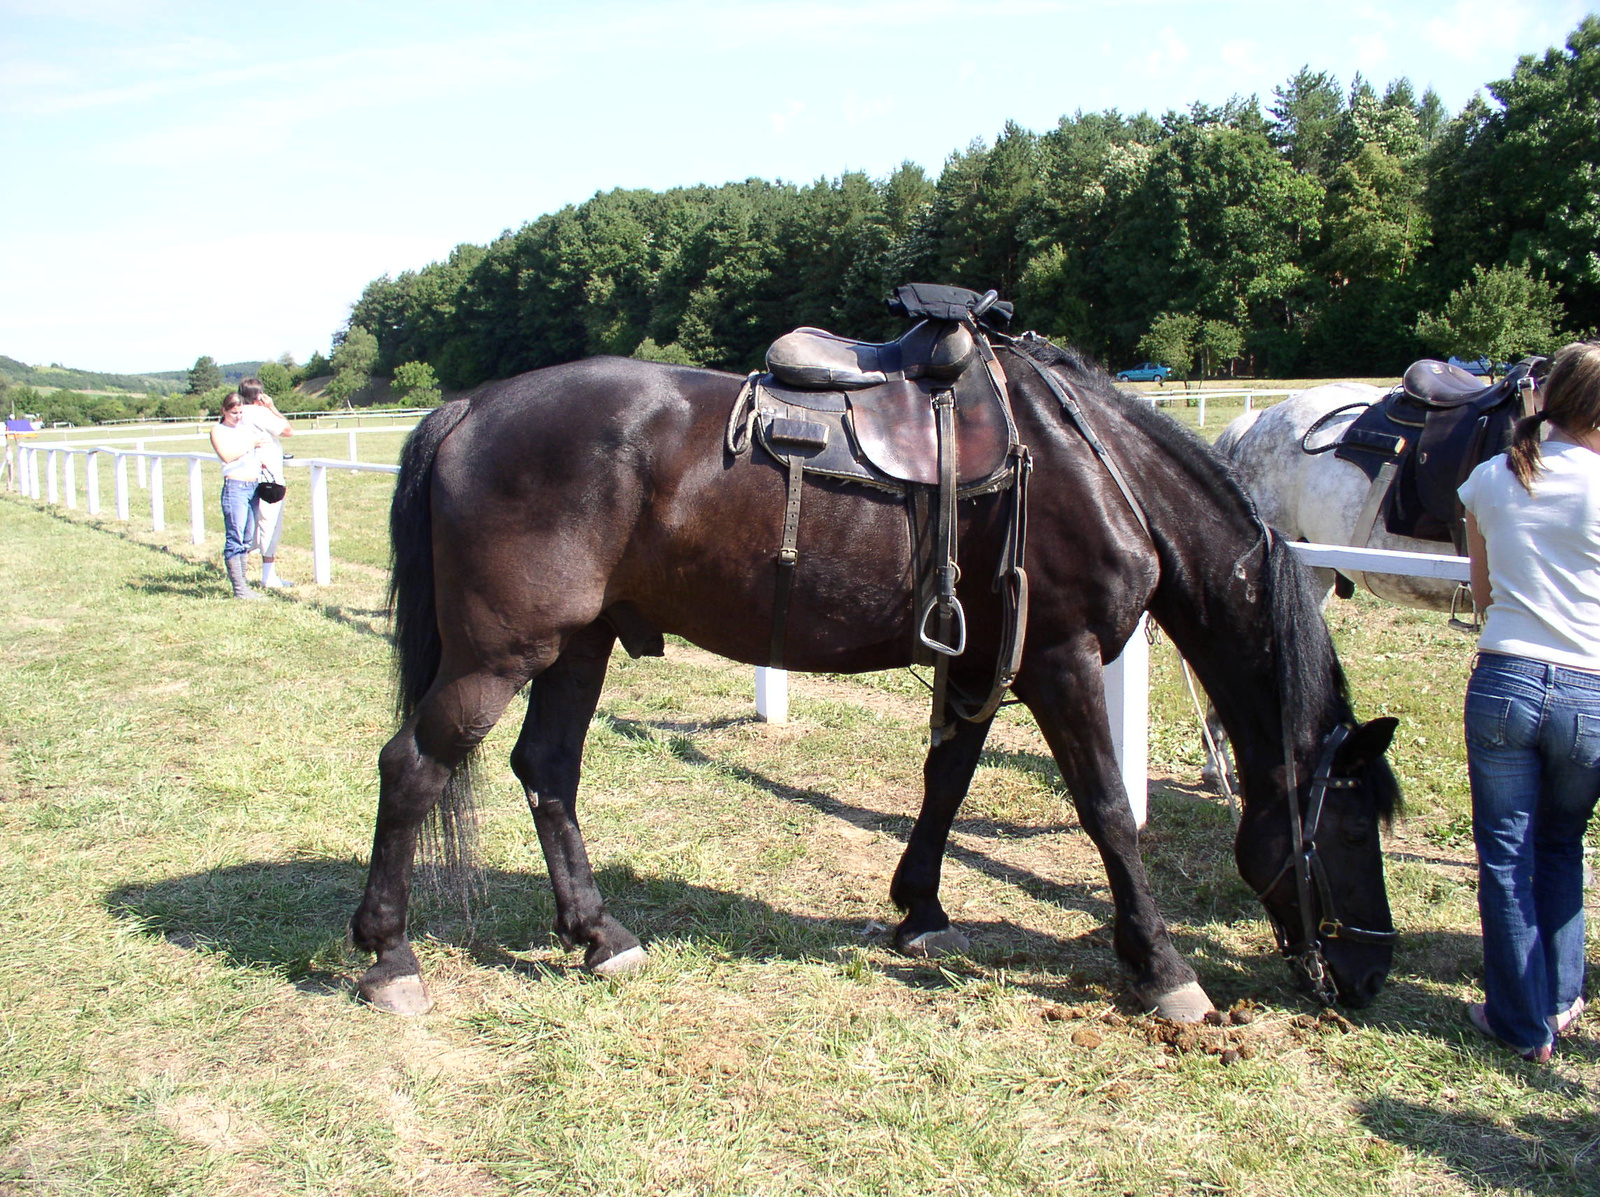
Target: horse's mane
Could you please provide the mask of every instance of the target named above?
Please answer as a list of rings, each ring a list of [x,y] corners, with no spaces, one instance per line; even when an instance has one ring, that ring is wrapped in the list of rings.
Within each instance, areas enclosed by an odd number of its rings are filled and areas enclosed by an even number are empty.
[[[1280,697],[1293,727],[1317,727],[1330,716],[1347,721],[1353,718],[1347,679],[1322,614],[1310,569],[1261,518],[1253,500],[1227,463],[1201,438],[1152,405],[1118,388],[1110,376],[1078,351],[1058,346],[1038,335],[1026,334],[1007,343],[1013,351],[1060,372],[1074,387],[1093,396],[1097,403],[1111,406],[1167,454],[1176,468],[1189,475],[1221,503],[1235,505],[1239,513],[1260,530],[1264,550],[1261,580],[1270,605],[1275,643],[1290,672],[1286,696]],[[1400,789],[1385,762],[1373,771],[1373,792],[1381,817],[1389,821],[1399,809]]]

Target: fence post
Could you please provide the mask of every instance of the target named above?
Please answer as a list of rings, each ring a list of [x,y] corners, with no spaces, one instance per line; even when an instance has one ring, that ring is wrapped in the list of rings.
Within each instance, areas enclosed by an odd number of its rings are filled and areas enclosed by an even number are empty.
[[[204,503],[202,488],[202,459],[198,457],[191,457],[188,462],[189,499],[191,530],[191,540],[194,545],[201,545],[205,542],[204,519],[203,513]]]
[[[162,458],[156,457],[149,460],[148,475],[148,485],[151,509],[151,523],[152,531],[165,531],[165,515]]]
[[[352,428],[348,434],[349,457],[347,458],[352,462],[359,461],[357,445],[357,428]]]
[[[1244,412],[1249,413],[1252,409],[1252,395],[1247,391],[1244,397]]]
[[[18,487],[16,471],[17,467],[14,451],[13,438],[8,435],[5,440],[4,471],[6,475],[8,489],[15,492]]]
[[[1198,427],[1204,428],[1206,421],[1206,399],[1204,393],[1200,393],[1198,400]]]
[[[136,459],[137,482],[140,488],[147,488],[147,460],[141,456]],[[145,449],[146,443],[143,439],[135,441],[135,452],[142,453]]]
[[[1148,804],[1148,771],[1149,645],[1146,633],[1148,615],[1143,615],[1120,656],[1105,666],[1105,692],[1115,755],[1136,825],[1143,827],[1146,823]]]
[[[783,724],[788,722],[788,694],[787,671],[758,665],[755,669],[755,701],[758,717],[768,723]]]
[[[64,470],[65,504],[69,509],[76,509],[76,484],[75,453],[69,451],[65,453]]]
[[[87,454],[85,459],[87,507],[90,515],[100,515],[100,501],[98,471],[98,462],[99,452],[91,449]]]
[[[128,521],[130,517],[128,486],[127,456],[122,451],[116,451],[114,459],[114,480],[116,515],[119,521]]]
[[[58,450],[52,448],[47,451],[46,484],[47,492],[46,496],[48,504],[55,505],[59,502],[58,487],[58,475],[59,471]]]
[[[311,501],[311,522],[314,582],[318,585],[328,585],[331,579],[331,560],[327,496],[326,466],[315,462],[310,468],[311,472],[310,497]]]

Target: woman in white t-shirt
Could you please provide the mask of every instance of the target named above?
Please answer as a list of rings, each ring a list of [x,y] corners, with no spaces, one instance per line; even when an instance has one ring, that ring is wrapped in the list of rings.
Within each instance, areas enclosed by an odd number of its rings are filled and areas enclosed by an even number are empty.
[[[224,562],[235,599],[263,599],[262,595],[250,589],[245,572],[247,557],[255,538],[257,515],[255,491],[261,477],[261,448],[272,438],[264,431],[243,419],[243,402],[237,393],[230,393],[223,401],[220,422],[212,427],[210,435],[212,447],[223,464],[221,503],[225,537]]]
[[[1458,491],[1465,506],[1474,601],[1486,615],[1465,703],[1464,720],[1479,874],[1486,1002],[1469,1004],[1466,1015],[1475,1027],[1534,1061],[1549,1060],[1555,1038],[1581,1016],[1584,972],[1583,837],[1600,792],[1600,342],[1570,344],[1555,356],[1540,388],[1543,409],[1518,423],[1509,453],[1481,464]]]

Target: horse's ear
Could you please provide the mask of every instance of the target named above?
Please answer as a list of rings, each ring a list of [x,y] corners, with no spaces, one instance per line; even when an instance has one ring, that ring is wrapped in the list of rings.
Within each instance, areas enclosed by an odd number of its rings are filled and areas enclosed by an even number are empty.
[[[1384,716],[1376,718],[1357,727],[1340,747],[1338,755],[1341,763],[1346,769],[1358,768],[1381,757],[1392,742],[1398,723],[1397,718]]]

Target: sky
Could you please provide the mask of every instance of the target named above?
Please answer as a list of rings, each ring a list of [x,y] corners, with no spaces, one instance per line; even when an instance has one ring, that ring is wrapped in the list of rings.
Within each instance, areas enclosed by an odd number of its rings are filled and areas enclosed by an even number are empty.
[[[1486,83],[1509,76],[1519,56],[1561,45],[1590,7],[1581,0],[1352,0],[1339,4],[1265,0],[916,0],[695,0],[588,0],[584,3],[323,0],[241,4],[236,0],[0,0],[0,353],[30,363],[129,373],[188,368],[203,353],[222,363],[325,352],[368,281],[427,264],[613,187],[663,189],[757,177],[805,183],[859,169],[880,178],[910,160],[936,177],[947,155],[1014,122],[1040,132],[1076,111],[1162,112],[1254,94],[1262,101],[1306,64],[1348,85],[1358,72],[1379,88],[1402,76],[1437,91],[1453,115]]]

